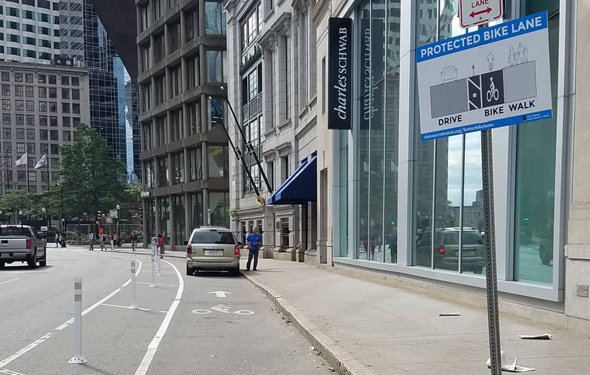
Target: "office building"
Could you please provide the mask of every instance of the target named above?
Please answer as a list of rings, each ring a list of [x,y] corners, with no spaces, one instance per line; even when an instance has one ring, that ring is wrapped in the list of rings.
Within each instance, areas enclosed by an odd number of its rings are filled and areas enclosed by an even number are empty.
[[[2,172],[1,179],[3,192],[13,189],[19,189],[33,193],[40,192],[59,179],[59,147],[72,142],[74,129],[77,124],[89,122],[89,85],[87,72],[83,69],[70,66],[0,62],[0,91],[2,104],[0,110],[2,125],[2,145],[1,150]],[[34,169],[37,162],[47,153],[47,167]],[[26,166],[15,166],[16,161],[26,152],[28,158]]]
[[[201,0],[197,1],[177,0],[145,0],[136,2],[137,7],[138,33],[137,37],[140,105],[141,149],[140,157],[143,165],[144,203],[144,239],[161,233],[170,245],[181,247],[193,228],[206,224],[229,226],[229,182],[228,143],[224,127],[227,122],[225,111],[225,86],[227,81],[226,38],[226,22],[220,1]]]

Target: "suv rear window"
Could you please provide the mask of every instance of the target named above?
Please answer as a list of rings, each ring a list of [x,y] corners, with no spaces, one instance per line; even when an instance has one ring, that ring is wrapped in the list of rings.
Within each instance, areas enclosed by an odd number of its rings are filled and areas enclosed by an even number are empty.
[[[26,227],[18,227],[14,226],[16,227],[0,227],[0,237],[16,236],[33,237],[33,234],[32,234],[30,229]]]
[[[235,244],[234,238],[232,233],[228,231],[209,230],[207,231],[200,231],[196,232],[192,239],[191,243],[196,244]]]

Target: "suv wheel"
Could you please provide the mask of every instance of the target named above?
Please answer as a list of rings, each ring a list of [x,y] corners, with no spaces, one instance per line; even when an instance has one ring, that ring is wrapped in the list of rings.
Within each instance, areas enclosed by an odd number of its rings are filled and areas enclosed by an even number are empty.
[[[187,263],[186,270],[187,275],[192,276],[194,275],[194,269],[188,266],[188,265]]]
[[[4,269],[5,266],[5,262],[4,261],[0,261],[0,269]]]
[[[39,265],[43,267],[45,267],[47,263],[47,251],[45,247],[44,251],[44,255],[42,259],[42,260],[39,261]]]

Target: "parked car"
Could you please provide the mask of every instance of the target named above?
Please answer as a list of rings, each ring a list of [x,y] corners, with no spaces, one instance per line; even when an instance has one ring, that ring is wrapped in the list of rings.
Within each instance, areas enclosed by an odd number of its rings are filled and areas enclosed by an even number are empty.
[[[39,234],[34,227],[25,225],[0,225],[0,269],[4,268],[6,263],[10,264],[16,261],[27,262],[29,267],[33,268],[37,268],[37,262],[41,266],[46,266],[47,258],[46,245],[44,240]]]
[[[193,275],[194,272],[200,270],[229,270],[235,274],[239,274],[239,269],[240,251],[239,244],[230,230],[223,227],[202,227],[194,229],[186,245],[187,261],[186,269],[187,275]]]
[[[459,240],[460,228],[445,228],[436,230],[435,235],[434,258],[434,268],[453,270],[458,270],[459,254]],[[476,229],[464,228],[463,233],[461,259],[462,271],[471,271],[475,273],[481,273],[485,262],[485,248],[483,236]],[[416,251],[417,263],[423,265],[429,264],[432,249],[431,242],[431,232],[425,232],[418,238]]]

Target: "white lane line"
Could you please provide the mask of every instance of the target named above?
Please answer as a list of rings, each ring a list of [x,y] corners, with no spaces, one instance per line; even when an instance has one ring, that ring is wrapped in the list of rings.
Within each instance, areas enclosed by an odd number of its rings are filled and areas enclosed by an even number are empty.
[[[0,362],[0,369],[12,362],[36,347],[51,337],[52,333],[53,332],[49,332],[37,340]],[[112,292],[108,295],[99,301],[82,312],[82,316],[84,316],[121,291],[121,288],[118,288]],[[74,319],[73,318],[60,325],[53,330],[60,331],[64,329],[73,323]],[[141,261],[136,274],[137,275],[141,270]]]
[[[13,375],[24,375],[24,374],[17,372],[6,369],[2,370],[0,370],[0,374]]]
[[[180,285],[176,284],[165,284],[157,283],[158,288],[159,287],[164,286],[173,287],[177,287]],[[152,285],[151,283],[143,282],[137,282],[137,284],[148,285]]]
[[[150,309],[142,308],[136,307],[138,308],[134,308],[130,306],[125,306],[110,304],[106,304],[106,303],[101,306],[104,306],[118,308],[126,309],[130,310],[134,310],[147,311],[147,312],[151,311]]]
[[[178,269],[171,263],[167,261],[163,261],[170,265],[175,271],[179,281],[179,285],[176,296],[163,321],[159,329],[148,346],[148,349],[142,361],[135,374],[136,375],[144,375],[146,374],[153,359],[156,353],[160,343],[166,333],[173,316],[180,302],[184,288],[184,281]]]
[[[26,346],[14,354],[12,355],[0,362],[0,368],[4,367],[29,351],[33,349],[51,337],[52,333],[50,332]]]
[[[0,285],[9,283],[15,281],[19,280],[19,278],[15,278],[15,279],[8,280],[6,281],[0,282]]]

